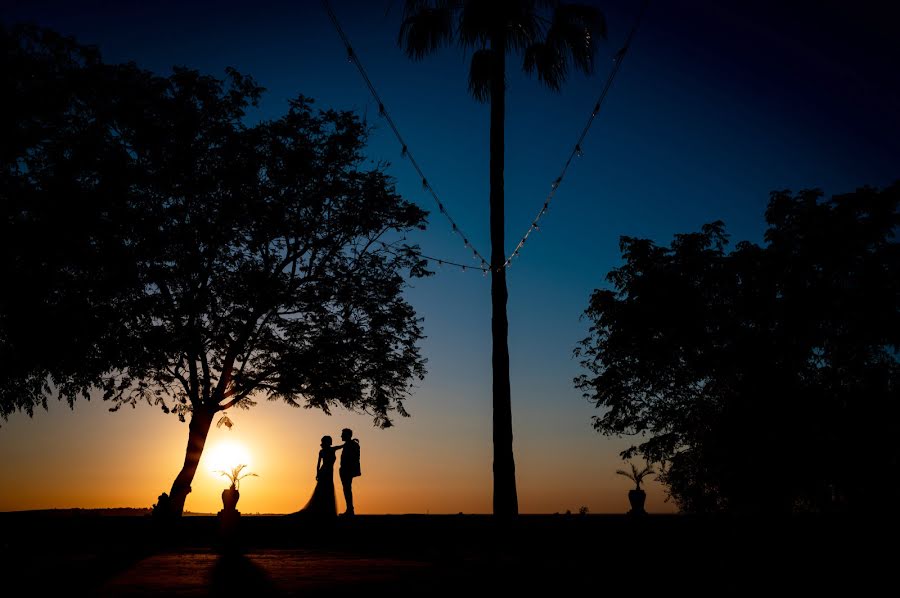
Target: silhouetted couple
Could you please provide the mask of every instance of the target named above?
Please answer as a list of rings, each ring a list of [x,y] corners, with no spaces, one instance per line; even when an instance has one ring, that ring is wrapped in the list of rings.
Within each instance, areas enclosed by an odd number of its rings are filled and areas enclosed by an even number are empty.
[[[337,509],[333,477],[333,467],[336,460],[336,450],[342,450],[339,474],[343,488],[346,505],[346,510],[343,515],[351,516],[355,514],[352,492],[352,484],[353,478],[361,475],[360,466],[360,449],[358,440],[352,437],[352,430],[344,428],[341,435],[342,445],[332,446],[332,439],[329,435],[322,437],[316,468],[316,476],[317,484],[309,501],[299,513],[316,517],[327,518],[337,516]]]

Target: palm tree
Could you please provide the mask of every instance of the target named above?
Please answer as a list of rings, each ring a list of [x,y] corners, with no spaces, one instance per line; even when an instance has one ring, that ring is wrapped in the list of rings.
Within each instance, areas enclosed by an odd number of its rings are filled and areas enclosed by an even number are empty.
[[[622,475],[636,483],[636,490],[640,491],[641,487],[640,486],[644,477],[655,473],[649,463],[645,464],[645,467],[639,470],[633,463],[630,462],[631,472],[622,469],[616,470],[616,474]]]
[[[233,468],[229,471],[220,470],[216,470],[217,473],[228,478],[231,483],[230,489],[234,490],[239,489],[240,480],[246,477],[258,477],[257,473],[246,472],[242,473],[242,470],[248,465],[242,464]]]
[[[466,51],[472,51],[468,88],[477,101],[490,103],[490,204],[492,331],[494,482],[493,511],[496,517],[513,518],[518,512],[514,464],[509,370],[507,304],[508,297],[504,264],[506,258],[504,246],[504,141],[506,54],[511,53],[523,56],[523,69],[551,89],[558,90],[567,77],[569,62],[588,75],[593,70],[597,40],[606,36],[605,19],[594,7],[548,0],[406,0],[398,42],[410,58],[418,60],[444,46],[455,42]]]

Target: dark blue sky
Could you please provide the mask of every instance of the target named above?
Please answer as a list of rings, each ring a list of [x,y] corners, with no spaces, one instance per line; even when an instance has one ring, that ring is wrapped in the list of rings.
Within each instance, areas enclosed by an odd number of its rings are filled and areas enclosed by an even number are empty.
[[[667,244],[675,233],[696,231],[705,222],[724,220],[733,240],[761,240],[769,191],[820,187],[828,194],[846,192],[864,184],[883,186],[900,177],[900,48],[897,11],[884,2],[651,1],[641,28],[602,110],[542,224],[509,271],[513,409],[520,477],[543,467],[587,468],[586,463],[599,463],[612,480],[622,440],[600,440],[589,427],[592,410],[571,386],[580,369],[570,353],[587,328],[579,319],[590,293],[619,262],[619,235],[644,236]],[[430,229],[417,238],[425,253],[476,265],[438,213],[389,131],[319,3],[315,2],[37,2],[3,3],[3,22],[33,21],[99,46],[107,62],[135,60],[139,65],[165,74],[175,64],[221,75],[227,65],[254,76],[268,91],[255,119],[283,114],[287,99],[300,93],[315,98],[321,106],[359,110],[376,128],[368,150],[372,159],[389,161],[400,192],[432,212]],[[467,64],[458,48],[449,48],[418,63],[410,62],[396,45],[401,1],[333,2],[334,10],[425,173],[457,221],[484,255],[488,255],[488,106],[474,103],[466,91]],[[454,439],[436,432],[450,420],[483,451],[489,468],[490,379],[489,282],[477,272],[443,268],[431,279],[416,282],[409,296],[425,322],[429,374],[409,403],[414,419],[401,425],[434,432],[434,450],[452,452]],[[593,77],[573,73],[561,94],[547,91],[509,66],[506,173],[507,239],[510,250],[535,216],[590,112],[612,62],[640,7],[640,0],[595,2],[607,15],[609,34]]]

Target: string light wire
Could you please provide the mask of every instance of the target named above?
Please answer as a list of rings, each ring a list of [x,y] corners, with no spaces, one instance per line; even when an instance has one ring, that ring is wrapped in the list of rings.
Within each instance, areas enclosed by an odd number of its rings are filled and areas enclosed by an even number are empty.
[[[349,61],[355,65],[371,94],[377,103],[380,116],[386,121],[401,147],[401,156],[408,159],[418,175],[422,183],[423,189],[431,195],[439,211],[447,220],[451,226],[451,231],[463,241],[464,246],[472,252],[474,259],[480,263],[475,267],[484,271],[490,271],[489,263],[471,242],[469,237],[461,228],[451,215],[433,187],[432,187],[419,164],[416,160],[377,91],[330,5],[329,0],[322,0],[322,5],[346,48]],[[435,260],[440,262],[449,264],[454,263],[446,260]]]
[[[583,155],[582,145],[593,123],[597,116],[627,53],[650,0],[645,0],[637,17],[623,45],[613,58],[614,64],[589,117],[580,134],[574,146],[568,156],[558,177],[552,182],[550,190],[540,210],[523,236],[513,251],[506,259],[501,268],[509,267],[513,259],[518,256],[531,233],[539,230],[539,224],[541,219],[546,213],[574,158]]]
[[[418,256],[426,260],[434,262],[441,266],[447,265],[460,268],[464,272],[470,269],[475,269],[487,273],[489,270],[474,266],[464,264],[442,258],[438,258],[431,256],[419,253]],[[392,245],[379,241],[379,242],[386,251],[394,255],[401,255],[393,249]]]
[[[450,223],[452,232],[459,236],[466,248],[472,251],[473,257],[480,264],[475,267],[485,273],[493,269],[452,217],[420,167],[387,109],[331,7],[329,0],[322,0],[322,5],[346,48],[349,61],[355,65],[367,87],[378,105],[379,114],[388,124],[401,146],[401,156],[408,159],[422,181],[423,189],[432,196],[440,212]],[[550,190],[541,208],[514,249],[496,271],[510,267],[513,259],[517,257],[531,234],[539,229],[540,222],[547,212],[552,201],[575,157],[581,157],[583,153],[582,145],[608,94],[642,20],[650,0],[645,0],[623,45],[613,57],[614,64],[587,121],[567,158],[559,175],[551,184]],[[434,261],[441,265],[452,265],[466,270],[471,267],[449,260],[422,255],[423,258]]]

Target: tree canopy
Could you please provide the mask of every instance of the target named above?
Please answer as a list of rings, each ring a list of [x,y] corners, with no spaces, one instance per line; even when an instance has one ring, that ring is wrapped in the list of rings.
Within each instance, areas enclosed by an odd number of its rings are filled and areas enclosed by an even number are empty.
[[[327,411],[337,405],[370,413],[378,426],[390,426],[392,414],[407,415],[403,401],[411,381],[425,374],[417,343],[422,338],[421,323],[403,296],[404,274],[427,275],[416,248],[403,242],[403,232],[424,226],[426,213],[397,194],[381,163],[365,168],[366,128],[353,113],[314,109],[313,101],[300,95],[280,118],[249,125],[246,113],[264,91],[253,79],[230,69],[223,80],[180,67],[164,78],[130,64],[104,65],[96,51],[49,31],[28,27],[0,28],[5,54],[3,96],[10,102],[0,116],[0,184],[3,293],[0,302],[0,413],[5,418],[17,409],[31,412],[55,394],[71,403],[98,387],[113,408],[145,401],[177,415],[251,406],[257,396]]]
[[[0,118],[3,142],[0,158],[0,242],[3,253],[0,275],[8,292],[0,296],[0,416],[33,409],[55,395],[71,404],[98,389],[115,410],[144,401],[190,422],[184,467],[174,481],[164,512],[181,514],[214,414],[229,408],[250,408],[259,397],[328,412],[337,406],[370,414],[376,426],[391,426],[393,414],[408,415],[403,402],[413,380],[424,377],[424,362],[417,344],[422,337],[421,321],[404,298],[405,275],[428,275],[417,248],[406,243],[404,232],[424,227],[426,212],[399,197],[381,162],[365,167],[366,128],[353,113],[314,109],[312,100],[300,95],[280,118],[250,124],[246,113],[264,91],[252,78],[229,69],[224,80],[181,67],[162,77],[130,64],[104,65],[97,51],[55,33],[31,27],[0,28],[5,54],[3,95],[10,102]]]
[[[900,463],[895,428],[900,410],[898,402],[900,327],[900,249],[897,242],[900,183],[881,190],[866,187],[824,201],[822,191],[773,192],[766,214],[767,229],[763,245],[741,242],[728,254],[724,223],[706,224],[700,232],[676,235],[670,246],[659,246],[646,239],[623,237],[620,244],[625,264],[607,274],[612,288],[595,289],[585,314],[591,323],[590,334],[575,351],[587,371],[574,382],[603,413],[592,420],[597,431],[609,435],[638,435],[639,442],[622,453],[625,458],[638,454],[665,465],[661,478],[683,511],[782,511],[868,508],[879,497],[888,503],[900,496],[893,472]]]

